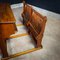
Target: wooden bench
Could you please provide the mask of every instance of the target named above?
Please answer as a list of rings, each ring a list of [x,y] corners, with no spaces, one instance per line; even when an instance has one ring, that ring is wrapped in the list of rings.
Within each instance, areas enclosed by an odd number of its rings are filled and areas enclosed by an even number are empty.
[[[31,6],[26,3],[25,2],[24,0],[23,5],[23,11],[22,15],[23,19],[23,24],[26,25],[27,29],[28,27],[28,31],[32,36],[33,37],[36,44],[35,48],[36,47],[42,47],[42,44],[41,44],[43,36],[46,23],[47,19],[46,16],[43,16],[32,8]]]

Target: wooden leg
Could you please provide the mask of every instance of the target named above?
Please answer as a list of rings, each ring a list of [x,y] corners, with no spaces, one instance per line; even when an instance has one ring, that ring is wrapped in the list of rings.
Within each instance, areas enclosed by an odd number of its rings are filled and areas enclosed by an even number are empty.
[[[3,55],[3,58],[8,57],[7,47],[6,42],[5,40],[1,39],[0,42],[0,48]]]
[[[40,41],[37,41],[36,47],[39,48],[37,47],[41,47],[42,49],[42,45]]]
[[[42,49],[42,45],[41,42],[42,44],[42,39],[43,35],[41,35],[37,40],[36,47],[41,47]]]

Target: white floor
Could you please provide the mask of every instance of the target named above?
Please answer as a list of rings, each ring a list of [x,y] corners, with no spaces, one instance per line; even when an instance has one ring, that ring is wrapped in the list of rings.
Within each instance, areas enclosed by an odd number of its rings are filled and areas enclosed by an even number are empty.
[[[60,60],[60,15],[46,10],[39,8],[33,6],[33,8],[39,12],[40,13],[47,16],[47,21],[45,30],[43,40],[42,41],[43,49],[38,50],[34,52],[23,55],[15,58],[9,59],[10,60]],[[34,48],[34,42],[31,40],[33,40],[31,36],[24,36],[22,37],[14,38],[7,41],[7,43],[8,51],[9,55],[17,53],[23,51],[33,48]],[[15,17],[16,19],[16,24],[22,24],[22,19],[21,15],[22,11],[22,7],[16,7],[18,8],[14,8],[12,9]],[[28,33],[27,32],[27,30],[25,26],[17,26],[18,32],[16,34]]]

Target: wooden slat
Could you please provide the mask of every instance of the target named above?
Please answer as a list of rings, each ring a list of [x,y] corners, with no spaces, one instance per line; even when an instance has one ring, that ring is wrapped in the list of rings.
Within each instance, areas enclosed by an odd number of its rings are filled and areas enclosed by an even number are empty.
[[[15,36],[10,36],[10,38],[16,38],[24,36],[29,35],[28,33],[22,33],[24,34],[13,35]]]
[[[5,60],[17,57],[28,53],[41,49],[41,47],[37,48],[32,48],[32,49],[21,52],[8,56],[10,57],[3,58],[0,60]]]
[[[22,24],[18,24],[15,26],[25,26]]]

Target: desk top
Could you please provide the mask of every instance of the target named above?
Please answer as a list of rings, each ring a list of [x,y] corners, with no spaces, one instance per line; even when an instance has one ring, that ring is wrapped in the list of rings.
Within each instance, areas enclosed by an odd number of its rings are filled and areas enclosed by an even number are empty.
[[[7,3],[0,3],[0,23],[5,23],[10,22],[8,23],[12,22],[15,22],[15,19],[13,13],[9,4]]]

